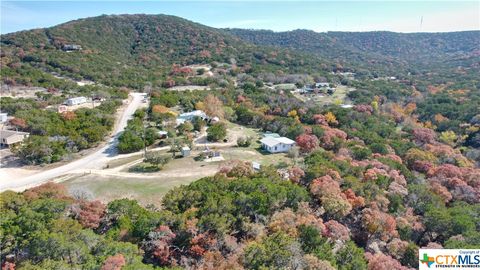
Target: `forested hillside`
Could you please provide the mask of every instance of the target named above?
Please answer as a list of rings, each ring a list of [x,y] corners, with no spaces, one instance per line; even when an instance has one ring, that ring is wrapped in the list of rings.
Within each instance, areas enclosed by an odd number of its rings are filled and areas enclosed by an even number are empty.
[[[409,34],[389,32],[335,32],[319,33],[307,30],[297,30],[285,32],[276,32],[265,30],[227,29],[227,31],[247,41],[255,44],[275,46],[294,49],[312,53],[341,64],[357,65],[363,68],[373,68],[379,71],[383,70],[396,73],[409,69],[421,68],[436,69],[445,65],[452,67],[459,65],[459,60],[465,61],[464,67],[478,67],[478,61],[474,61],[480,56],[480,31],[441,33],[417,33]]]
[[[219,30],[188,21],[174,16],[158,15],[121,15],[117,16],[103,16],[73,21],[47,29],[39,29],[3,35],[1,39],[3,49],[2,58],[2,77],[9,80],[39,83],[48,79],[53,80],[45,71],[58,73],[73,78],[82,78],[113,86],[124,86],[140,88],[147,83],[159,86],[171,69],[173,64],[184,65],[199,63],[228,63],[253,72],[283,70],[293,72],[320,69],[325,62],[307,57],[300,53],[257,46],[242,41],[238,38]],[[66,52],[62,49],[69,45],[79,45],[83,50]]]

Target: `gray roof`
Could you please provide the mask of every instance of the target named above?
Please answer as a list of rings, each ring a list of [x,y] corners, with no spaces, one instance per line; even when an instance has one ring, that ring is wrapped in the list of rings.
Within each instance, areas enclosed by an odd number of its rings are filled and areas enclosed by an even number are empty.
[[[10,130],[0,130],[0,138],[7,138],[11,136],[18,135],[28,135],[30,134],[26,132],[22,132]]]
[[[296,142],[286,137],[277,137],[279,138],[273,137],[265,137],[259,141],[262,143],[270,147],[272,147],[280,143],[288,145],[293,144]]]
[[[280,143],[276,138],[272,137],[265,137],[259,141],[261,142],[261,143],[270,147],[272,147]]]

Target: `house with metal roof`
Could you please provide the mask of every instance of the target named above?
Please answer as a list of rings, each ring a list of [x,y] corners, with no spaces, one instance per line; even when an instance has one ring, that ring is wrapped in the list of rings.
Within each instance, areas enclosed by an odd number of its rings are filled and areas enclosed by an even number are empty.
[[[191,121],[195,118],[193,117],[199,117],[203,119],[203,120],[207,120],[208,118],[205,112],[204,112],[200,110],[196,110],[189,112],[180,114],[177,118],[176,120],[176,124],[179,125],[180,125],[187,121]]]
[[[3,146],[10,146],[19,143],[23,142],[23,140],[27,138],[30,134],[26,132],[22,132],[10,130],[0,130],[0,144]]]
[[[285,137],[275,137],[267,136],[260,140],[262,148],[263,149],[271,153],[274,153],[287,152],[295,145],[295,141]]]

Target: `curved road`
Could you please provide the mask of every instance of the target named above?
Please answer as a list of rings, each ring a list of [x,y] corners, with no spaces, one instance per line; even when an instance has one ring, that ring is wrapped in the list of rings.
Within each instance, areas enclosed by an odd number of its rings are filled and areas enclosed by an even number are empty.
[[[104,167],[109,160],[116,155],[117,155],[116,146],[118,142],[118,137],[127,125],[127,122],[132,116],[138,108],[142,105],[142,101],[145,96],[145,93],[131,93],[132,99],[130,103],[123,112],[114,132],[114,136],[109,140],[107,144],[96,151],[86,156],[65,165],[22,178],[18,179],[11,179],[0,181],[0,191],[11,190],[18,191],[22,191],[26,189],[43,183],[63,175],[79,170],[100,169]]]

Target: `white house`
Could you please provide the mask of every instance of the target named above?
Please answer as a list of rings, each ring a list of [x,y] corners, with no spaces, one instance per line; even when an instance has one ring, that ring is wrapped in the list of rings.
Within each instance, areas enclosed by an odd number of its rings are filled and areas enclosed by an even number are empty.
[[[24,142],[22,141],[29,137],[29,133],[10,130],[0,130],[0,145],[5,146],[10,146],[19,143]]]
[[[0,123],[4,123],[7,122],[8,114],[6,113],[0,113]]]
[[[192,121],[194,117],[198,117],[197,116],[205,120],[208,118],[205,112],[204,112],[200,110],[196,110],[187,113],[183,113],[178,116],[176,120],[176,124],[178,125],[182,124],[187,121]]]
[[[265,137],[260,141],[263,149],[271,153],[274,153],[287,152],[295,145],[295,141],[285,137],[272,137],[268,136],[270,137]]]
[[[327,88],[329,87],[329,83],[325,82],[321,82],[319,83],[315,83],[315,87],[318,88]]]
[[[67,99],[66,104],[69,106],[77,105],[82,104],[87,102],[87,101],[86,97],[73,97],[75,98],[71,98]]]

